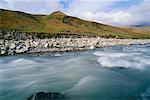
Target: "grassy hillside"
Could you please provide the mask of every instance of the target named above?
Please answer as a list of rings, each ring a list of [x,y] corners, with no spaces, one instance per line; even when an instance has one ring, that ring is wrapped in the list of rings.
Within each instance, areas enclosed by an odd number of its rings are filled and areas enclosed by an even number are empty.
[[[82,20],[78,18],[65,15],[64,13],[58,11],[53,13],[49,15],[37,15],[27,14],[22,12],[5,10],[4,9],[0,9],[0,29],[15,30],[22,32],[29,32],[46,33],[51,35],[60,34],[70,34],[75,33],[73,34],[88,35],[97,35],[105,37],[109,37],[128,38],[150,38],[150,30],[140,30],[135,28],[129,29],[131,28],[120,28],[102,24],[99,23]]]

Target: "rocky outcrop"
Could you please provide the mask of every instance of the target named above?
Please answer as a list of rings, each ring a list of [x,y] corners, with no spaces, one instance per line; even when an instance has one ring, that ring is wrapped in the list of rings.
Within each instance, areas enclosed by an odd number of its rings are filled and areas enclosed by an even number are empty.
[[[54,37],[42,39],[37,37],[33,34],[34,35],[23,35],[23,34],[18,35],[19,33],[10,32],[2,35],[3,38],[0,38],[0,55],[10,55],[26,53],[37,53],[54,52],[64,52],[69,51],[84,50],[93,49],[99,47],[109,46],[122,45],[139,44],[141,44],[150,43],[150,40],[146,39],[145,40],[131,39],[116,39],[108,38],[92,37],[79,37],[81,38],[75,37],[77,38],[70,37],[52,38]]]
[[[35,94],[34,94],[26,100],[65,100],[64,94],[63,96],[61,93],[51,92],[49,93],[39,92]]]

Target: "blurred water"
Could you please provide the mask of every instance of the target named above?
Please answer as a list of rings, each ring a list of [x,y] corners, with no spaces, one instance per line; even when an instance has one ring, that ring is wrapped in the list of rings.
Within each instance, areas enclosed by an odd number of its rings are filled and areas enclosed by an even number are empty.
[[[150,44],[145,45],[121,46],[100,48],[93,51],[75,52],[66,53],[62,54],[48,55],[37,56],[25,55],[10,56],[6,57],[0,57],[0,100],[25,100],[34,93],[39,91],[52,92],[58,92],[62,93],[66,95],[67,100],[150,100]]]

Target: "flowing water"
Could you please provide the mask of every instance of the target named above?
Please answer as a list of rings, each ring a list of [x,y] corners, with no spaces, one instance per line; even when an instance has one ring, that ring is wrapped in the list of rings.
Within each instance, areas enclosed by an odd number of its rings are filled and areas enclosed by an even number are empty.
[[[59,92],[65,95],[67,100],[150,100],[150,44],[145,45],[120,46],[100,48],[92,51],[73,52],[61,54],[50,55],[50,54],[38,56],[24,55],[9,56],[5,57],[0,57],[0,100],[27,100],[28,97],[35,93],[40,91],[49,92]]]

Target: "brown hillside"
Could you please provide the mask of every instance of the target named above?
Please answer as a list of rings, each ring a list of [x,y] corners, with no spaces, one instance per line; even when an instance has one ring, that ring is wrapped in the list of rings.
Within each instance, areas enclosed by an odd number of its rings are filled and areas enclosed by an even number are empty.
[[[64,33],[70,34],[71,33],[78,34],[82,35],[82,34],[86,35],[87,34],[97,35],[105,37],[109,37],[126,38],[150,38],[150,31],[148,30],[141,31],[141,30],[134,28],[135,29],[125,28],[120,28],[111,26],[89,21],[87,21],[74,17],[69,16],[59,11],[53,13],[49,15],[34,15],[16,11],[12,11],[8,10],[0,9],[0,29],[15,30],[23,32],[30,32],[45,33],[52,34],[52,35],[57,33],[61,34],[61,33],[65,34]]]

